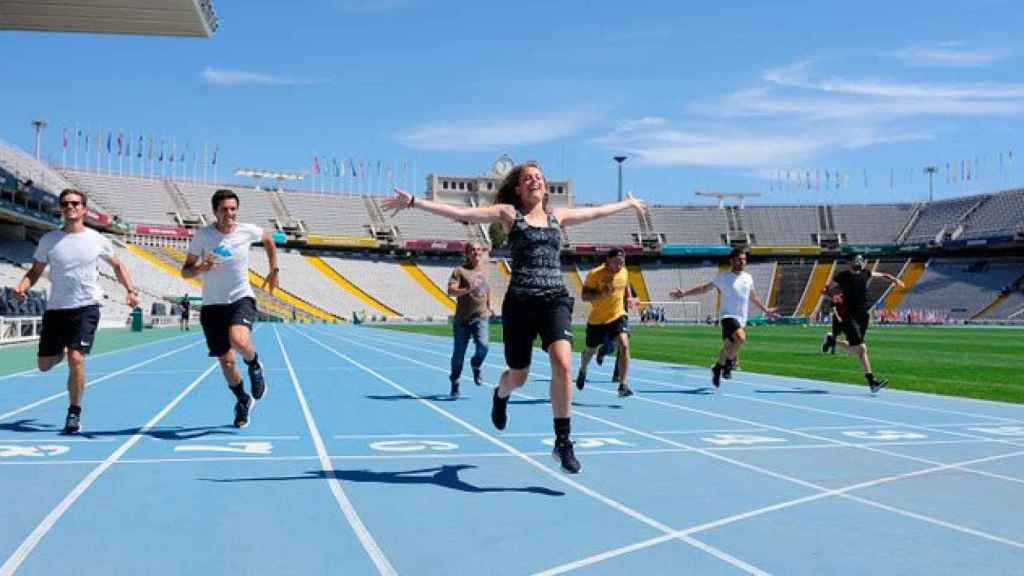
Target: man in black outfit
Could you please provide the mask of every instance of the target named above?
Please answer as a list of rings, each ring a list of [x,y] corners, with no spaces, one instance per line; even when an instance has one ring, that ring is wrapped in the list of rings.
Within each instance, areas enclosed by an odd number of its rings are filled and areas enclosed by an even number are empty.
[[[882,278],[901,287],[906,285],[892,274],[869,271],[865,267],[865,258],[861,255],[856,255],[849,261],[849,269],[835,275],[827,289],[829,295],[841,294],[841,298],[833,298],[841,302],[841,308],[837,306],[834,313],[840,313],[838,329],[846,336],[846,340],[837,339],[835,334],[827,334],[822,347],[823,352],[833,351],[837,345],[851,354],[857,355],[872,393],[876,392],[888,384],[888,380],[876,378],[871,367],[865,337],[870,321],[869,306],[867,302],[867,284],[873,278]]]

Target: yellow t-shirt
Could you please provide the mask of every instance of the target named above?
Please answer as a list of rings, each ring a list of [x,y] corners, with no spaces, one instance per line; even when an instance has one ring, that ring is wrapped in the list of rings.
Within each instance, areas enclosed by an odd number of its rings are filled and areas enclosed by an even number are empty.
[[[628,271],[624,265],[617,273],[613,273],[603,264],[589,272],[584,283],[584,288],[599,289],[606,289],[611,284],[612,292],[608,295],[590,302],[591,308],[588,318],[588,324],[606,324],[614,321],[626,314],[624,302],[625,292],[628,285]]]

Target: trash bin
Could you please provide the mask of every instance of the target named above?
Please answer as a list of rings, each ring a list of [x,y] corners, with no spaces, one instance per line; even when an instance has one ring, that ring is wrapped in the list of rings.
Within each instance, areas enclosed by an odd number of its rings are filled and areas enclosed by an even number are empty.
[[[143,332],[143,313],[141,307],[135,307],[131,313],[131,330],[134,332]]]

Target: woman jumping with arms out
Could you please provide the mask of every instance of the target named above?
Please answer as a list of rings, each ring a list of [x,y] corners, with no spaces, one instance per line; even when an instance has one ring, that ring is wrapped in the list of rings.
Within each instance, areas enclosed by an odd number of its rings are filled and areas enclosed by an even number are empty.
[[[464,207],[417,198],[396,187],[394,196],[384,201],[383,206],[394,214],[403,209],[417,208],[457,221],[476,223],[501,222],[508,235],[507,240],[512,255],[511,278],[502,308],[503,338],[507,366],[494,393],[491,417],[496,428],[504,430],[508,422],[507,407],[510,394],[525,383],[529,373],[534,339],[539,335],[543,350],[548,353],[551,366],[550,394],[556,439],[553,454],[565,472],[576,473],[581,469],[570,439],[570,413],[572,394],[571,367],[572,338],[571,319],[574,300],[570,297],[563,281],[560,257],[562,238],[561,228],[608,216],[629,208],[642,212],[646,210],[646,205],[631,195],[623,201],[585,208],[555,208],[549,212],[545,209],[546,181],[538,163],[530,161],[514,167],[503,180],[494,205],[482,207]]]

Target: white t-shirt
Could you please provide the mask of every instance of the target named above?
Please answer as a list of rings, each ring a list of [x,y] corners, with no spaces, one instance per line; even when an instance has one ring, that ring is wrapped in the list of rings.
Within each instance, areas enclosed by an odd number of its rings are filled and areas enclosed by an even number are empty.
[[[738,274],[731,271],[725,271],[719,273],[712,282],[720,290],[721,296],[720,317],[724,318],[728,317],[736,319],[741,326],[745,326],[748,318],[749,300],[750,294],[753,289],[753,279],[751,275],[744,271]]]
[[[111,241],[94,230],[87,228],[81,233],[67,233],[62,230],[55,230],[47,233],[41,238],[33,257],[35,261],[50,265],[49,279],[52,285],[47,309],[71,309],[100,303],[103,298],[103,291],[98,281],[99,273],[97,265],[99,257],[109,262],[115,256]]]
[[[198,229],[188,247],[187,253],[203,259],[210,252],[220,259],[220,265],[202,274],[202,296],[204,305],[228,304],[236,302],[246,297],[255,297],[248,278],[250,245],[263,239],[263,229],[253,224],[237,223],[234,231],[226,235],[217,230],[214,224]]]

